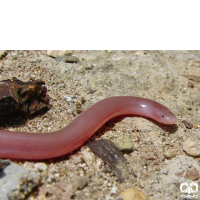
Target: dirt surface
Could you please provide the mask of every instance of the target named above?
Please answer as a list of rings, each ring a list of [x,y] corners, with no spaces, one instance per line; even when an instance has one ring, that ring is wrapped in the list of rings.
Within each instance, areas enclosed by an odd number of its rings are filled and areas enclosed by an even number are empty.
[[[41,79],[45,81],[51,101],[52,107],[47,113],[29,120],[24,124],[14,124],[6,129],[33,132],[48,132],[57,130],[66,126],[78,113],[77,105],[81,104],[81,111],[85,109],[96,102],[107,97],[116,96],[137,96],[152,99],[168,107],[177,117],[178,121],[173,127],[159,126],[155,123],[146,119],[137,117],[127,117],[122,120],[112,120],[100,129],[92,138],[97,139],[103,138],[113,141],[122,136],[128,136],[133,144],[133,152],[123,153],[128,162],[129,176],[125,183],[119,183],[116,177],[105,163],[91,152],[85,145],[69,155],[50,160],[33,162],[29,161],[15,161],[28,169],[38,172],[42,178],[42,184],[26,198],[31,199],[91,199],[119,199],[123,199],[119,194],[130,188],[137,188],[149,199],[181,199],[180,184],[184,182],[190,183],[199,181],[199,176],[194,180],[187,172],[196,168],[198,174],[200,169],[199,164],[199,157],[188,156],[183,149],[183,143],[189,138],[196,143],[196,152],[200,151],[198,142],[200,137],[200,122],[199,118],[200,102],[199,98],[200,84],[181,75],[200,75],[200,51],[71,51],[70,53],[79,59],[79,63],[69,63],[59,62],[48,56],[46,51],[7,51],[7,55],[1,58],[0,65],[0,80],[9,79],[14,76],[23,81],[28,81],[32,79]],[[186,128],[182,120],[192,123],[193,129]],[[73,98],[73,102],[68,101]],[[200,193],[196,193],[200,198]]]

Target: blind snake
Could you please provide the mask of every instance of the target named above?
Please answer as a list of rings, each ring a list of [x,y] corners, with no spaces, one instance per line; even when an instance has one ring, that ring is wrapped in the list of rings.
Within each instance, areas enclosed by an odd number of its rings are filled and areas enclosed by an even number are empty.
[[[69,125],[62,129],[54,132],[46,133],[40,133],[20,132],[12,131],[0,130],[0,158],[19,159],[27,159],[32,160],[47,159],[56,157],[64,155],[73,151],[78,148],[82,145],[104,124],[109,120],[114,117],[121,115],[127,115],[132,114],[150,118],[164,124],[168,124],[168,125],[176,123],[176,116],[166,107],[154,101],[144,98],[129,96],[119,96],[107,98],[98,102],[76,117]]]

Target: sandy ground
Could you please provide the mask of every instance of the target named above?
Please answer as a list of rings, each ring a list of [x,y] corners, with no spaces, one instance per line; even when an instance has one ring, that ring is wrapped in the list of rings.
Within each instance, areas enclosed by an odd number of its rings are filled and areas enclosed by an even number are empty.
[[[41,79],[45,81],[51,101],[52,107],[46,114],[27,121],[24,125],[9,127],[8,130],[13,130],[37,132],[50,132],[64,127],[75,117],[77,109],[75,105],[81,103],[82,99],[85,99],[83,110],[98,101],[107,97],[116,96],[137,96],[152,99],[170,108],[179,120],[173,130],[159,126],[146,119],[137,117],[128,117],[117,123],[109,122],[94,135],[93,139],[105,138],[114,142],[116,138],[123,136],[129,136],[135,149],[129,153],[123,153],[127,160],[130,175],[124,183],[120,184],[115,176],[104,162],[96,156],[95,157],[85,145],[71,154],[55,159],[35,162],[25,161],[17,162],[26,168],[40,173],[43,184],[30,194],[29,199],[100,199],[123,199],[119,194],[129,188],[137,188],[150,199],[181,199],[180,184],[184,182],[192,183],[191,177],[186,175],[186,171],[195,168],[199,174],[199,158],[187,155],[183,149],[183,143],[189,138],[198,143],[199,139],[199,113],[200,106],[199,97],[199,83],[182,76],[183,74],[190,75],[200,75],[200,51],[72,51],[72,55],[78,57],[80,61],[76,64],[58,62],[53,58],[47,56],[46,51],[8,51],[7,56],[2,58],[0,64],[1,73],[0,80],[8,79],[14,76],[23,81],[27,81],[31,79]],[[86,183],[83,188],[73,191],[67,188],[75,178],[86,177]],[[181,120],[186,120],[195,126],[191,129],[187,129]],[[35,163],[43,163],[48,169],[38,170]],[[69,97],[73,97],[75,103],[69,103]],[[95,158],[90,164],[90,158]],[[199,179],[193,181],[198,184]],[[84,158],[85,153],[89,158]]]

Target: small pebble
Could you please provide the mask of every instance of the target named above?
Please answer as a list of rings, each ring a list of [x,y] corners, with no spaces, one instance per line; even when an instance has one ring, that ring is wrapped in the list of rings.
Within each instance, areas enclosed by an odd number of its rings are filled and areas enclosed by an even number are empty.
[[[47,53],[47,55],[55,58],[56,57],[59,55],[67,55],[71,56],[73,52],[74,51],[68,50],[48,50]]]
[[[80,156],[76,157],[78,156],[74,156],[73,159],[73,161],[75,165],[79,164],[83,162]]]
[[[7,51],[5,50],[0,50],[0,59],[5,55]]]
[[[62,62],[71,63],[75,63],[79,62],[79,59],[78,58],[74,56],[62,55],[58,55],[56,58],[57,61]]]
[[[113,186],[110,192],[112,194],[117,194],[118,192],[118,188],[115,186]]]
[[[194,168],[190,170],[188,169],[186,172],[186,174],[187,178],[188,178],[194,181],[195,180],[197,180],[200,176],[196,168],[194,166]]]
[[[60,175],[61,174],[57,173],[53,175],[56,177],[60,177]]]
[[[47,165],[44,163],[36,163],[35,165],[34,163],[34,168],[38,169],[38,171],[42,171],[40,172],[45,171],[47,170]]]
[[[129,151],[133,150],[133,144],[130,138],[128,137],[130,136],[122,136],[124,137],[117,138],[115,141],[116,146],[122,151]]]
[[[84,195],[84,192],[81,190],[77,190],[75,193],[76,198],[81,199],[83,199]]]
[[[198,144],[190,139],[186,140],[183,144],[183,148],[186,153],[191,156],[200,156],[200,148],[199,144]]]
[[[11,164],[11,161],[9,160],[1,160],[0,158],[0,171],[7,167],[7,166]]]
[[[82,189],[88,184],[88,179],[84,177],[73,176],[71,180],[71,182],[74,188],[76,188],[76,190],[79,189],[81,190]]]
[[[90,152],[86,149],[82,150],[81,152],[83,156],[83,160],[87,163],[87,165],[91,167],[91,165],[92,167],[95,159],[94,153]]]
[[[176,171],[175,175],[181,177],[184,175],[185,170],[177,172]]]
[[[194,88],[194,84],[192,82],[188,82],[188,87],[190,88]]]
[[[200,127],[197,123],[194,123],[193,126],[196,130],[197,129]]]
[[[146,195],[145,195],[139,190],[134,188],[130,188],[128,189],[127,189],[123,192],[120,193],[120,197],[121,196],[123,200],[146,200],[148,199]]]
[[[94,65],[92,64],[88,64],[84,66],[86,70],[92,70],[94,67]]]
[[[96,90],[90,89],[90,94],[92,94],[96,92]]]
[[[193,124],[190,123],[185,120],[182,121],[182,122],[185,126],[186,128],[191,129],[193,128]]]
[[[177,151],[173,149],[170,149],[166,151],[164,155],[165,157],[165,158],[169,159],[174,157],[177,153]]]

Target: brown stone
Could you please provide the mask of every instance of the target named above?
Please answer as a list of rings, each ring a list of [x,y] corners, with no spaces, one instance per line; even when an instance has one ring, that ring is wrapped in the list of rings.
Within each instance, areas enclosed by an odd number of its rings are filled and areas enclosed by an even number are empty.
[[[186,172],[186,174],[187,178],[188,178],[194,181],[195,179],[196,181],[199,177],[199,174],[196,168],[194,166],[194,168],[190,170],[188,169]]]

